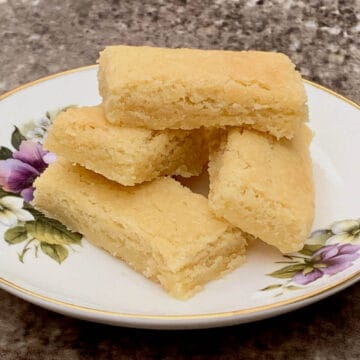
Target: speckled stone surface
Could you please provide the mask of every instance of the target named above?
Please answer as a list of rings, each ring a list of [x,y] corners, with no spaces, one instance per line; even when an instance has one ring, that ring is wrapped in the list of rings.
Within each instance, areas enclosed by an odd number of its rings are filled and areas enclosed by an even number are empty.
[[[356,0],[265,1],[259,0],[235,1],[147,1],[145,6],[141,1],[37,0],[0,0],[0,93],[37,78],[71,68],[94,63],[99,50],[107,44],[118,43],[184,47],[275,50],[284,52],[292,58],[304,76],[360,102],[360,2]],[[88,323],[61,316],[41,309],[0,291],[0,359],[174,359],[318,359],[360,359],[360,283],[324,301],[293,313],[256,323],[222,329],[180,332],[162,332],[126,329]]]

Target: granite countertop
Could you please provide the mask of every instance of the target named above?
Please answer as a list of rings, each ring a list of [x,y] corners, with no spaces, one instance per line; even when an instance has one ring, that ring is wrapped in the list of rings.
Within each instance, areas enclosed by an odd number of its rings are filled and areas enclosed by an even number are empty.
[[[0,93],[26,82],[66,69],[94,63],[100,50],[107,44],[124,43],[136,45],[143,44],[173,47],[187,47],[233,49],[254,49],[282,51],[290,56],[304,76],[349,97],[360,103],[360,15],[360,2],[356,0],[265,1],[261,0],[169,1],[147,1],[145,6],[141,1],[41,0],[0,0],[0,36],[2,48],[0,56]],[[224,359],[360,359],[360,283],[339,294],[296,312],[256,323],[220,329],[178,332],[134,330],[89,323],[65,317],[39,308],[0,291],[0,359],[135,359],[139,358],[156,359],[188,358],[201,359],[219,358]]]

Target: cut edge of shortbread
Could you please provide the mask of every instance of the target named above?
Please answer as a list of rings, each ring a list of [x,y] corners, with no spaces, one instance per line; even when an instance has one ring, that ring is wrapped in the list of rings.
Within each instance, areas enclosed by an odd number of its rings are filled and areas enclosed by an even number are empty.
[[[257,189],[252,183],[245,184],[241,178],[223,174],[224,160],[226,156],[230,157],[227,146],[227,139],[228,133],[224,131],[217,141],[213,145],[210,154],[209,170],[210,182],[209,203],[216,215],[228,221],[235,226],[267,243],[276,247],[283,253],[295,252],[302,248],[311,228],[314,211],[314,203],[313,186],[309,186],[309,193],[303,196],[312,196],[312,205],[308,198],[304,204],[288,204],[270,197],[264,190]],[[308,147],[312,137],[311,130],[304,124],[297,137],[302,136],[303,149],[298,150],[298,158],[300,170],[306,172],[305,181],[311,184],[312,180],[311,160]],[[274,146],[281,146],[269,135],[249,130],[233,128],[229,131],[242,133],[248,131],[274,143]],[[243,149],[239,148],[236,164],[237,169],[248,169],[252,165],[240,156]],[[261,157],[261,150],[257,155]],[[281,140],[286,143],[290,140]]]
[[[203,129],[198,129],[194,131],[176,130],[157,131],[138,128],[124,128],[107,123],[101,106],[72,108],[60,113],[50,128],[43,147],[71,161],[87,168],[123,185],[130,186],[162,176],[169,175],[178,175],[184,177],[189,177],[199,175],[207,161],[208,155],[207,146]]]

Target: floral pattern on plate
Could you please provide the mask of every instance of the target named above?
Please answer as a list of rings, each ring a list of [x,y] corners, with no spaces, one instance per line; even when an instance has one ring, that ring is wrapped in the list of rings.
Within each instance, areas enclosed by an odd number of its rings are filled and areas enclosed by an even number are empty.
[[[0,223],[8,227],[4,234],[5,241],[10,245],[22,244],[21,250],[18,254],[19,261],[23,262],[26,254],[32,249],[36,258],[40,251],[60,264],[67,258],[72,245],[81,245],[82,235],[69,230],[58,221],[48,218],[32,207],[30,203],[33,198],[33,182],[47,167],[51,162],[55,161],[55,155],[43,149],[42,144],[47,131],[58,111],[57,112],[47,113],[45,117],[28,124],[22,132],[16,126],[11,137],[12,150],[4,146],[0,146]]]
[[[282,282],[272,284],[261,289],[263,291],[274,291],[274,296],[281,296],[285,290],[298,290],[308,285],[325,276],[332,276],[352,266],[354,262],[360,258],[360,219],[354,220],[347,219],[335,222],[327,228],[315,231],[311,234],[304,247],[300,252],[284,256],[287,260],[276,262],[287,265],[267,275],[274,278],[283,279]]]

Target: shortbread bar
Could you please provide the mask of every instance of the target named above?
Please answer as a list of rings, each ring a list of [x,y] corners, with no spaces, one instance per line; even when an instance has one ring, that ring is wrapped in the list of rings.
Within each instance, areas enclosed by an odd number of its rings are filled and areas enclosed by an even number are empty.
[[[233,128],[224,134],[216,149],[211,151],[209,164],[210,184],[209,202],[211,207],[218,216],[223,218],[244,231],[276,247],[283,253],[293,252],[301,249],[311,228],[314,214],[314,194],[311,159],[309,153],[309,146],[312,136],[311,132],[304,124],[292,141],[284,139],[278,142],[273,137],[257,132]]]
[[[306,96],[302,80],[294,65],[286,55],[280,53],[252,51],[225,51],[124,46],[110,46],[100,53],[98,78],[100,91],[107,119],[112,123],[123,126],[136,126],[161,130],[166,128],[179,129],[193,129],[202,126],[208,127],[241,126],[245,125],[260,131],[268,132],[278,138],[284,137],[292,138],[302,122],[307,120]]]
[[[202,288],[204,284],[223,275],[243,263],[246,241],[243,233],[226,222],[218,219],[211,212],[206,198],[192,192],[173,179],[166,177],[132,187],[125,187],[81,167],[61,159],[50,165],[35,183],[35,193],[34,206],[49,216],[60,221],[71,229],[80,232],[91,242],[123,260],[136,270],[154,281],[158,282],[173,296],[180,299],[186,299]]]
[[[71,108],[59,114],[52,125],[45,143],[45,148],[65,158],[70,161],[81,165],[123,185],[132,185],[153,179],[163,175],[179,175],[183,177],[188,177],[200,174],[204,165],[208,159],[208,149],[205,139],[204,130],[198,129],[193,131],[179,130],[172,130],[156,131],[138,128],[130,128],[115,126],[107,122],[104,116],[102,106]]]

